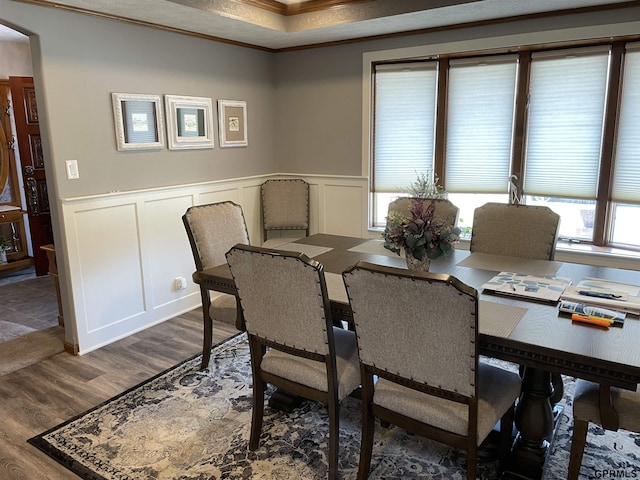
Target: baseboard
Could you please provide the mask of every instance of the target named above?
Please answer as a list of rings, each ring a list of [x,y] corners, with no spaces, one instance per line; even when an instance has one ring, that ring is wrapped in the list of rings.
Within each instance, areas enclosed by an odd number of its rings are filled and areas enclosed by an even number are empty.
[[[64,350],[69,353],[75,356],[78,356],[79,351],[79,347],[77,344],[73,344],[66,342],[64,342]]]

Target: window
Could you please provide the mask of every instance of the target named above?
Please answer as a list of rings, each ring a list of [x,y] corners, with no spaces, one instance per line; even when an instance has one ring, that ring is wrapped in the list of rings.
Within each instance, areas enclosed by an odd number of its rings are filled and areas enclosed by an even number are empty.
[[[374,225],[384,225],[387,205],[391,201],[414,180],[417,173],[433,169],[434,134],[437,62],[383,65],[376,66],[375,86],[376,98],[374,113],[374,125],[375,131],[373,176],[375,184],[375,204],[381,206],[380,211],[374,217]]]
[[[447,98],[446,157],[444,187],[450,194],[450,199],[460,210],[459,225],[465,233],[472,227],[474,208],[489,202],[506,202],[508,198],[508,181],[510,174],[517,72],[517,57],[513,55],[454,60],[449,61]]]
[[[515,56],[509,56],[450,61],[449,73],[447,111],[445,187],[448,192],[463,193],[507,193],[510,165],[517,65]]]
[[[474,208],[488,201],[510,202],[518,199],[532,205],[546,205],[561,216],[560,236],[575,241],[640,247],[640,237],[633,232],[631,221],[640,211],[640,139],[634,130],[640,122],[640,44],[615,43],[569,48],[489,55],[416,63],[421,70],[416,72],[409,62],[394,66],[378,66],[375,70],[373,150],[372,163],[372,226],[383,226],[389,201],[403,193],[418,173],[433,169],[450,195],[450,200],[460,208],[460,227],[471,227]],[[425,116],[412,125],[406,125],[417,116]]]
[[[621,102],[617,135],[617,143],[615,149],[612,197],[613,202],[612,229],[612,242],[619,244],[638,245],[640,240],[636,223],[640,210],[640,137],[637,130],[640,123],[640,43],[628,45],[624,63]]]
[[[561,216],[560,237],[591,241],[593,237],[594,220],[601,155],[606,90],[608,75],[609,50],[607,46],[594,48],[566,50],[536,53],[532,55],[526,139],[526,152],[524,178],[524,190],[528,204],[546,205]]]

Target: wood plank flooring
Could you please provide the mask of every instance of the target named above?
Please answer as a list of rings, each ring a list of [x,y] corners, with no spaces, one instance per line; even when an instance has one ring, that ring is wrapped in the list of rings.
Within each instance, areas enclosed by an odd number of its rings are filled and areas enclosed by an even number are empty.
[[[83,356],[73,356],[64,352],[12,373],[0,377],[0,480],[65,480],[79,478],[28,443],[27,439],[43,432],[91,408],[185,359],[201,352],[202,344],[202,314],[200,308],[191,311]],[[219,342],[238,332],[233,326],[214,322],[214,343]]]

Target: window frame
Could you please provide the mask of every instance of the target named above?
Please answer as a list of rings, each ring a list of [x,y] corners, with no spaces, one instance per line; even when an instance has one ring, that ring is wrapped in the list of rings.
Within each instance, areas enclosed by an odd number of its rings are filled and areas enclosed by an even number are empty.
[[[580,242],[602,247],[612,247],[640,251],[640,247],[616,244],[611,241],[614,204],[609,200],[612,185],[615,145],[625,48],[626,43],[637,42],[640,36],[630,36],[618,37],[613,36],[605,38],[582,41],[548,43],[544,47],[537,45],[524,45],[517,47],[518,63],[515,112],[514,116],[511,167],[514,185],[518,192],[522,192],[523,178],[525,168],[527,104],[532,53],[539,52],[609,45],[610,55],[601,144],[600,165],[597,189],[593,236],[592,241],[580,240]],[[446,181],[446,104],[448,67],[450,60],[495,55],[514,54],[514,48],[503,47],[469,52],[452,52],[436,55],[439,63],[436,108],[436,131],[434,151],[434,172],[444,185]],[[370,176],[370,203],[369,228],[378,228],[374,223],[375,186]],[[370,145],[366,146],[366,168],[372,171],[374,160],[372,146],[374,139],[373,129],[369,128]],[[372,55],[365,55],[363,59],[368,66],[373,84],[374,74]],[[374,111],[375,93],[369,89],[370,114]],[[401,57],[404,63],[411,61],[411,56],[406,55]],[[423,62],[427,56],[415,57]],[[391,56],[385,61],[392,61]],[[363,155],[363,168],[365,159]]]

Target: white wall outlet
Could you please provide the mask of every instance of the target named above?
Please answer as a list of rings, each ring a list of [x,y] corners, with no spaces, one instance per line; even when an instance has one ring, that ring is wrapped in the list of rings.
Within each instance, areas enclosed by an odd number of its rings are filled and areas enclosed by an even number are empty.
[[[66,160],[66,164],[67,178],[71,180],[72,179],[78,179],[79,177],[79,173],[77,160]]]
[[[187,287],[187,282],[185,278],[180,276],[175,278],[174,281],[175,290],[177,291],[181,291],[186,289]]]

